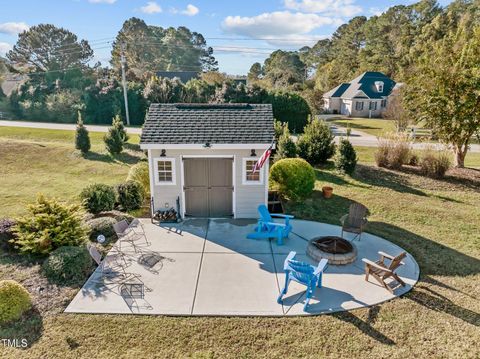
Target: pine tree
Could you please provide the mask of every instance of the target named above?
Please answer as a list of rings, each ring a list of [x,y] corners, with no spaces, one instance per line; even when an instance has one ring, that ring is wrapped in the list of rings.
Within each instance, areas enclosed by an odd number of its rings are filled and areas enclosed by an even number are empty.
[[[79,150],[84,154],[88,153],[91,147],[91,145],[88,131],[84,125],[82,119],[81,114],[82,113],[78,112],[78,117],[76,130],[75,141],[75,148]]]
[[[123,140],[123,142],[127,142],[129,138],[120,115],[117,114],[114,118],[112,122],[112,126],[116,128],[119,132],[121,137]]]
[[[348,174],[352,174],[354,172],[358,159],[354,148],[348,139],[341,138],[339,145],[338,151],[335,157],[335,167],[339,170]]]
[[[118,126],[117,117],[112,121],[112,126],[108,129],[108,133],[104,137],[104,141],[107,149],[109,153],[113,155],[121,153],[123,151],[124,139],[125,134],[123,129],[122,133],[122,128]]]
[[[292,139],[288,128],[288,124],[285,123],[283,126],[283,130],[282,135],[278,139],[275,160],[286,158],[295,158],[297,155],[297,150],[296,145]]]

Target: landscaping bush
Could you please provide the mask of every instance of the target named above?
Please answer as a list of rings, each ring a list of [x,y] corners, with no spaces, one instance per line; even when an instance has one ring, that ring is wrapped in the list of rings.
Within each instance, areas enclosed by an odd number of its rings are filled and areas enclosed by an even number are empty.
[[[86,223],[90,230],[90,241],[96,241],[98,235],[104,235],[107,241],[111,241],[117,239],[113,226],[115,224],[119,221],[112,217],[101,217],[97,218],[94,218],[87,221]]]
[[[59,248],[52,252],[44,262],[42,268],[47,278],[54,283],[64,285],[81,285],[92,270],[93,264],[92,259],[87,249],[82,246],[65,246]]]
[[[83,222],[84,213],[79,205],[75,204],[69,205],[61,203],[54,199],[47,199],[43,195],[39,195],[36,202],[27,206],[27,214],[17,220],[17,224],[13,228],[14,237],[13,242],[16,248],[25,253],[40,254],[47,254],[59,247],[70,245],[81,245],[87,238],[87,233],[88,229]]]
[[[124,124],[120,116],[121,115],[116,115],[113,120],[112,122],[112,126],[119,132],[121,139],[122,137],[123,142],[127,142],[129,138],[124,126]]]
[[[410,161],[411,155],[410,143],[407,136],[403,134],[389,134],[384,137],[378,139],[379,144],[374,155],[377,166],[393,169],[399,169]]]
[[[104,141],[106,148],[109,153],[113,155],[121,153],[123,151],[124,141],[125,134],[124,133],[115,121],[115,118],[112,123],[112,127],[108,128],[108,133],[104,137]]]
[[[129,181],[136,181],[141,185],[145,195],[148,199],[150,196],[150,185],[149,166],[146,161],[141,161],[131,167],[126,180]]]
[[[451,167],[452,163],[450,155],[446,151],[442,151],[426,150],[422,156],[420,162],[420,167],[423,174],[429,177],[436,178],[443,178],[448,169]]]
[[[283,127],[283,131],[282,135],[278,139],[275,157],[275,160],[279,160],[285,158],[295,158],[297,151],[296,145],[292,139],[287,125],[285,124]]]
[[[142,187],[140,183],[136,181],[128,181],[117,186],[118,202],[123,209],[123,210],[128,211],[138,209],[142,206],[144,199],[144,192]]]
[[[21,284],[13,280],[0,280],[0,325],[20,318],[24,312],[30,309],[32,305],[30,294]]]
[[[80,197],[85,208],[91,213],[96,214],[102,211],[109,211],[113,209],[116,201],[116,196],[115,189],[111,186],[104,184],[92,184],[83,189],[81,193],[80,192]]]
[[[10,241],[14,238],[13,229],[14,225],[16,224],[15,220],[6,218],[2,219],[0,219],[0,247],[5,248],[3,249],[8,249],[11,245]]]
[[[79,150],[84,154],[85,154],[90,150],[91,146],[88,130],[86,128],[83,123],[80,112],[78,114],[78,118],[75,137],[75,148]]]
[[[314,169],[309,163],[302,159],[296,158],[287,158],[275,162],[270,171],[270,178],[272,182],[272,189],[278,190],[281,195],[286,198],[295,201],[307,198],[312,192],[314,188],[316,178]]]
[[[299,138],[297,144],[299,157],[300,156],[312,165],[324,163],[335,154],[335,148],[334,137],[325,121],[317,119],[310,120],[304,129],[304,133]]]
[[[354,171],[358,160],[355,149],[350,142],[346,139],[341,138],[337,153],[335,159],[335,167],[339,170],[344,172],[351,175]]]

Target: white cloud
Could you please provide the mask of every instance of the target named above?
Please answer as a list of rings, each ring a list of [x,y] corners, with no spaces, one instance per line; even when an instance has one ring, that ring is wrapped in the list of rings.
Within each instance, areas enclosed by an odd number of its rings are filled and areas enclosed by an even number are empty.
[[[4,56],[6,53],[12,49],[12,45],[11,45],[8,43],[4,42],[0,42],[0,55]]]
[[[265,13],[252,17],[229,16],[224,19],[222,26],[225,32],[248,37],[266,39],[269,43],[282,42],[289,39],[291,43],[295,42],[298,46],[301,41],[301,37],[308,38],[306,34],[317,28],[327,25],[338,25],[342,23],[340,19],[331,17],[321,16],[316,14],[294,13],[287,11],[277,11],[279,12]]]
[[[97,4],[98,3],[113,4],[118,0],[87,0],[91,3]]]
[[[169,9],[172,14],[177,14],[179,13],[188,16],[194,16],[198,14],[200,10],[199,9],[199,8],[191,4],[188,4],[186,8],[183,11],[173,7]]]
[[[15,35],[20,33],[29,29],[29,25],[23,22],[7,22],[5,23],[1,23],[0,26],[0,33],[8,34],[11,35]]]
[[[184,9],[181,13],[188,16],[194,16],[198,14],[199,12],[199,8],[191,4],[188,4],[185,10]]]
[[[139,9],[144,13],[149,14],[160,13],[162,12],[162,8],[156,2],[152,1],[146,3],[148,4],[144,6]]]
[[[354,4],[354,0],[284,0],[284,6],[288,9],[311,13],[318,13],[348,17],[351,17],[358,14],[362,12],[362,8]]]

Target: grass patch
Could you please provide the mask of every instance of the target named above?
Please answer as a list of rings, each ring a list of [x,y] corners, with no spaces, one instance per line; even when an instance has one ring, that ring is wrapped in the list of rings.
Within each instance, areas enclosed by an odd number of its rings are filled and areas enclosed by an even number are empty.
[[[0,197],[2,201],[0,208],[0,217],[16,215],[22,213],[26,204],[33,201],[39,192],[67,200],[73,200],[86,185],[93,183],[115,184],[125,180],[130,166],[138,161],[143,155],[138,148],[139,135],[132,135],[124,153],[114,157],[108,154],[104,148],[102,133],[90,133],[92,148],[91,152],[84,157],[74,149],[74,131],[2,127],[0,133],[0,157],[2,172],[2,186],[0,186]]]
[[[269,318],[231,318],[100,315],[80,315],[60,314],[75,292],[72,288],[46,291],[49,301],[34,301],[45,304],[16,324],[0,328],[0,338],[28,338],[30,345],[26,350],[0,347],[0,358],[134,357],[251,358],[292,357],[296,358],[389,357],[452,357],[479,358],[480,294],[480,206],[480,176],[476,170],[468,170],[471,178],[463,179],[462,173],[440,180],[426,178],[411,171],[397,172],[376,168],[368,162],[374,148],[359,148],[361,162],[353,176],[340,175],[329,165],[318,169],[314,195],[303,203],[288,206],[288,210],[298,217],[336,224],[354,200],[369,207],[371,213],[368,231],[382,236],[408,250],[420,265],[421,277],[414,289],[403,297],[369,308],[315,317]],[[66,157],[35,157],[38,162],[33,168],[20,166],[17,172],[24,176],[31,173],[50,174],[50,182],[35,184],[45,192],[55,185],[58,192],[66,182],[53,178],[65,176],[72,180],[74,171],[83,184],[86,180],[99,182],[113,175],[108,171],[117,168],[118,176],[129,167],[122,161],[105,162],[88,159],[68,159],[72,152],[72,144],[59,142],[53,145],[42,142],[48,149]],[[21,260],[0,251],[0,277],[18,280],[37,296],[45,295],[38,287],[38,264]],[[321,195],[321,187],[328,184],[334,187],[334,197],[326,201]],[[66,176],[58,158],[64,159],[70,168]],[[20,187],[11,181],[8,186],[11,193],[19,192]],[[82,167],[91,162],[100,167],[90,171]],[[6,161],[1,150],[1,165],[14,166]],[[12,141],[23,145],[23,140],[3,139],[1,143]],[[12,153],[9,161],[18,161]],[[0,208],[6,213],[3,202]],[[45,147],[34,147],[39,151]]]

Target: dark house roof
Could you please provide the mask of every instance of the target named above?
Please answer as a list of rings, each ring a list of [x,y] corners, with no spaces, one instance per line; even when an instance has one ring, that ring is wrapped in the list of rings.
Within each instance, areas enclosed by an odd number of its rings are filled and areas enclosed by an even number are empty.
[[[171,79],[175,78],[179,78],[182,83],[185,83],[192,79],[196,79],[199,78],[199,72],[195,71],[159,71],[156,73],[157,77],[165,77]]]
[[[140,143],[145,144],[246,144],[252,143],[261,144],[271,143],[274,135],[273,125],[274,121],[271,104],[151,104],[142,132]]]
[[[390,95],[396,83],[392,79],[380,72],[366,72],[354,79],[349,83],[344,83],[329,91],[322,96],[326,97],[341,98],[343,99],[360,98],[380,99]],[[384,83],[383,90],[382,92],[377,92],[375,84],[376,81],[380,81]]]

